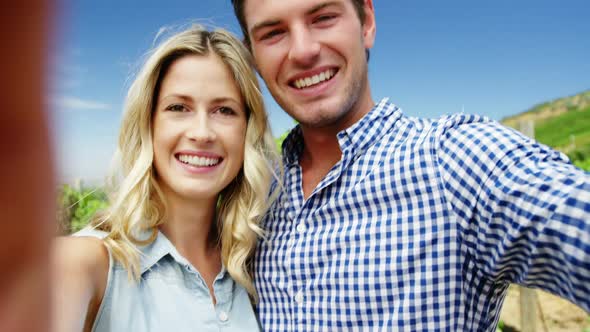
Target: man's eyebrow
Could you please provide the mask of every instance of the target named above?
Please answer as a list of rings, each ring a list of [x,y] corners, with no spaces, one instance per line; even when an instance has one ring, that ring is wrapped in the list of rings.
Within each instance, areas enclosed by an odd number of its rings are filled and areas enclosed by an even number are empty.
[[[254,25],[250,31],[250,34],[253,35],[258,31],[262,29],[279,25],[281,21],[277,19],[275,20],[270,20],[261,22]],[[332,6],[337,6],[342,4],[336,1],[326,1],[328,2],[321,3],[317,5],[306,11],[306,15],[310,15],[315,13],[327,7]]]
[[[310,15],[315,13],[325,8],[331,6],[335,6],[340,5],[342,4],[336,1],[328,1],[323,3],[322,3],[315,6],[306,12],[306,15]]]

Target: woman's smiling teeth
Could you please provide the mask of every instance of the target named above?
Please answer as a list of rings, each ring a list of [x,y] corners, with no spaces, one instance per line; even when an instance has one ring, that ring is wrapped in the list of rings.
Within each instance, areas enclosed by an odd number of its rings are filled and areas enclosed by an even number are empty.
[[[295,80],[293,84],[297,89],[301,89],[309,87],[328,80],[332,78],[335,74],[337,72],[333,69],[329,69],[319,74],[308,77]]]
[[[191,166],[204,167],[214,166],[220,162],[221,158],[216,158],[200,157],[192,155],[179,155],[178,158],[183,163],[191,165]]]

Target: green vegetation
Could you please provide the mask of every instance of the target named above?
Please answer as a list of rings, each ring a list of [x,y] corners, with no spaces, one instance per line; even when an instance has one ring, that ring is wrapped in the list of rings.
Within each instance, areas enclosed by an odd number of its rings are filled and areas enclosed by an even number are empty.
[[[542,143],[552,147],[567,154],[571,161],[578,167],[590,171],[590,90],[576,95],[544,103],[534,107],[530,110],[503,120],[504,124],[517,129],[520,121],[533,121],[535,125],[535,139]]]
[[[76,189],[66,184],[59,189],[58,198],[58,225],[62,234],[68,234],[79,230],[86,226],[93,216],[99,211],[107,207],[107,197],[104,191],[100,188],[86,188]]]
[[[285,140],[288,135],[290,131],[288,130],[287,130],[279,137],[275,139],[275,142],[279,153],[282,153],[282,144],[284,140]]]
[[[545,144],[556,147],[566,148],[573,144],[582,145],[590,143],[590,107],[581,110],[579,109],[572,110],[553,118],[537,122],[535,128],[535,135],[536,139]]]
[[[535,138],[542,143],[550,146],[567,154],[573,163],[578,167],[590,171],[590,106],[582,110],[572,110],[562,114],[554,118],[548,119],[537,124],[535,130]]]
[[[590,171],[590,158],[588,158],[584,160],[580,160],[574,161],[574,164],[578,167],[587,171]]]

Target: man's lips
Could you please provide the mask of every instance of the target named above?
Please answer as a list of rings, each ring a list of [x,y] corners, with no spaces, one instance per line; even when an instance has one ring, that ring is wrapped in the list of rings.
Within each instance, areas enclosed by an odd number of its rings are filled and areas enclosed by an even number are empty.
[[[294,88],[299,89],[299,90],[312,87],[316,85],[330,80],[337,74],[338,70],[337,68],[329,68],[313,73],[307,73],[295,78],[290,81],[289,85]]]

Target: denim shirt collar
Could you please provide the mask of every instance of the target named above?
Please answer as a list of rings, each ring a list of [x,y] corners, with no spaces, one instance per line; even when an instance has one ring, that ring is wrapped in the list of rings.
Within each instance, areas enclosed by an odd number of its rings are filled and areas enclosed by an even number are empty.
[[[162,232],[158,230],[156,238],[153,242],[145,246],[138,247],[141,253],[140,258],[140,274],[142,275],[147,271],[166,257],[170,256],[179,264],[186,267],[190,266],[192,264],[179,253],[175,247],[170,241]],[[222,262],[222,267],[220,275],[221,277],[225,276],[226,269]]]
[[[170,256],[179,264],[186,267],[191,265],[189,261],[181,255],[170,241],[162,232],[158,230],[155,240],[149,244],[144,246],[138,246],[140,253],[140,275],[143,275],[147,271],[166,257]],[[94,236],[102,239],[107,236],[106,232],[94,229],[92,227],[88,226],[74,234],[74,236]],[[152,233],[148,231],[142,231],[135,237],[141,240],[149,239]],[[218,278],[224,278],[227,271],[222,261],[222,268]]]

